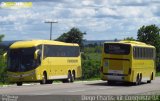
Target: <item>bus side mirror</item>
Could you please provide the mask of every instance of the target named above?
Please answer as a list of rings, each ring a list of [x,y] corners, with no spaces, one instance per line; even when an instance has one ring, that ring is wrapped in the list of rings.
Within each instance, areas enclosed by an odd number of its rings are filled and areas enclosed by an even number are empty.
[[[3,58],[6,59],[7,57],[7,53],[6,51],[3,55]]]
[[[35,51],[34,55],[34,59],[37,60],[38,58],[38,56],[40,52],[39,48],[38,50]]]

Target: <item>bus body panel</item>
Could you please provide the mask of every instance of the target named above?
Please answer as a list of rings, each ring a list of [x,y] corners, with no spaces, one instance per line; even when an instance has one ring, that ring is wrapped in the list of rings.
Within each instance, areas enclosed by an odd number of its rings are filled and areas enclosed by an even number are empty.
[[[75,70],[76,74],[76,78],[82,77],[81,76],[81,67],[80,56],[77,58],[65,58],[61,57],[63,58],[58,57],[56,58],[48,57],[43,60],[41,67],[38,68],[38,72],[39,70],[38,74],[40,75],[39,77],[42,77],[44,71],[46,71],[48,75],[48,79],[62,79],[67,78],[68,72],[68,70]],[[39,78],[41,79],[43,78]]]
[[[123,60],[119,59],[106,59],[104,60],[103,73],[104,75],[108,75],[107,78],[108,76],[108,80],[121,80],[119,81],[124,80],[125,75],[128,75],[128,70],[129,68],[128,67],[130,63],[130,61],[129,60],[121,59]]]
[[[143,75],[142,81],[146,81],[149,80],[152,73],[155,75],[155,66],[154,68],[155,61],[153,60],[133,60],[132,65],[132,70],[135,72],[132,72],[133,76],[132,79],[133,77],[132,81],[135,82],[136,80],[137,73],[138,74],[143,74],[142,77]],[[154,75],[153,77],[155,77]]]

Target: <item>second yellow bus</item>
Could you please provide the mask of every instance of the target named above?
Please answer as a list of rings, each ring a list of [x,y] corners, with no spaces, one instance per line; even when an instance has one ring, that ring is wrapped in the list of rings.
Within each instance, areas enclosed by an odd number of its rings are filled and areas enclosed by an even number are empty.
[[[104,43],[102,54],[101,69],[100,67],[101,75],[101,79],[103,80],[107,80],[110,85],[116,81],[131,82],[137,84],[135,85],[141,84],[142,81],[145,81],[149,83],[155,78],[155,59],[156,51],[155,47],[141,42],[133,41],[119,41],[121,42],[116,42]]]

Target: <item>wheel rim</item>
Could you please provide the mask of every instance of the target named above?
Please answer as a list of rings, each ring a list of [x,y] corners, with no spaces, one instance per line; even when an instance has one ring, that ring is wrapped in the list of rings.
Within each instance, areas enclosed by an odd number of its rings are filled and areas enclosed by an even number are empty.
[[[42,83],[45,84],[46,84],[47,78],[45,74],[43,74],[43,78]]]
[[[72,77],[72,83],[75,79],[75,74],[73,72]]]
[[[68,82],[71,82],[72,76],[70,72],[69,71],[68,78]]]
[[[139,75],[137,75],[136,81],[136,85],[140,84],[139,83]]]
[[[141,84],[142,76],[140,76],[138,82],[139,86]]]

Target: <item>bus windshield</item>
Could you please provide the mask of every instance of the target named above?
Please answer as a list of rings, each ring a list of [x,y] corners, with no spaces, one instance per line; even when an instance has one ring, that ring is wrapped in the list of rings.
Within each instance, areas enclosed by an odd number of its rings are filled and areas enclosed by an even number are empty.
[[[128,55],[130,52],[130,45],[124,44],[111,43],[107,43],[105,44],[104,45],[104,52],[108,54],[112,54],[123,55]]]
[[[11,49],[9,51],[8,61],[8,65],[7,68],[8,66],[8,71],[17,72],[23,72],[31,70],[35,68],[36,66],[36,61],[34,59],[34,53],[36,49],[37,48],[33,47],[31,48],[27,48]]]

